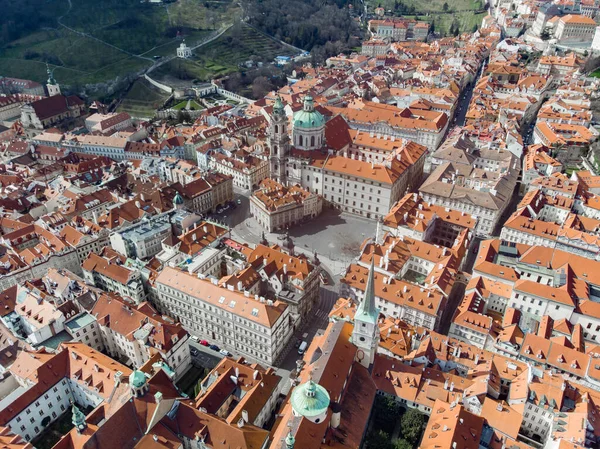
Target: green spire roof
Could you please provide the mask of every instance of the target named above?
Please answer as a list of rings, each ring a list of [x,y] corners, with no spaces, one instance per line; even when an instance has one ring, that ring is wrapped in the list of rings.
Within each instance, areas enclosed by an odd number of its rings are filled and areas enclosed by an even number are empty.
[[[282,101],[280,95],[277,95],[276,100],[273,107],[273,111],[277,113],[282,113],[284,109],[284,106]]]
[[[129,377],[129,385],[135,388],[140,388],[146,384],[146,377],[144,373],[138,370],[136,370],[132,372],[132,373]]]
[[[306,417],[314,417],[325,413],[329,406],[330,402],[330,398],[327,390],[310,379],[309,381],[296,387],[292,393],[291,401],[294,411],[299,415]]]
[[[53,72],[48,65],[47,63],[46,65],[47,69],[47,73],[48,77],[47,84],[52,85],[56,85],[57,83],[53,76]]]
[[[74,426],[78,431],[84,429],[86,426],[86,418],[85,416],[73,402],[72,407],[72,423]]]
[[[375,305],[374,276],[374,254],[372,258],[364,297],[358,306],[355,316],[355,319],[365,322],[376,323],[379,315],[379,311]]]
[[[285,439],[286,448],[289,449],[293,449],[295,443],[295,439],[290,429],[289,433],[288,434]]]

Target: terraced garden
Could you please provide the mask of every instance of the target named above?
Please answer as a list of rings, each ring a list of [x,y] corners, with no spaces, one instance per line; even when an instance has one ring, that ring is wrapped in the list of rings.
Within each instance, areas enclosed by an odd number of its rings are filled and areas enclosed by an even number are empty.
[[[277,55],[295,55],[294,51],[244,24],[240,24],[224,33],[220,38],[203,47],[188,60],[175,59],[152,72],[151,76],[158,80],[175,84],[192,80],[207,81],[227,74],[239,70],[239,65],[249,60],[270,63]]]

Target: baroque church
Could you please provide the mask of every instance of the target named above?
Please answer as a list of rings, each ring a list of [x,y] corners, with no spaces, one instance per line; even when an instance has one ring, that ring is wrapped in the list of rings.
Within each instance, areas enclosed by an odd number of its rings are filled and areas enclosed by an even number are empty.
[[[327,119],[315,106],[313,96],[307,95],[304,99],[302,108],[294,113],[290,124],[283,102],[278,95],[269,119],[268,137],[270,176],[283,185],[298,185],[312,193],[321,195],[328,204],[345,212],[371,219],[381,219],[405,192],[420,181],[427,152],[427,148],[414,142],[385,135],[377,135],[355,129],[340,115]]]

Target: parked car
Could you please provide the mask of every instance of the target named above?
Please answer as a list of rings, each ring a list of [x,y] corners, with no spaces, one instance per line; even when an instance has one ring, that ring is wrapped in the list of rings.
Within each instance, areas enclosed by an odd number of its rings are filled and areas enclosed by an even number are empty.
[[[191,348],[190,352],[192,356],[197,356],[199,352],[197,349],[193,348]]]
[[[221,354],[228,357],[231,356],[231,353],[228,351],[224,349],[223,349],[219,351],[220,353]]]
[[[220,352],[220,348],[216,345],[215,346],[214,344],[209,346],[210,349],[215,351]]]
[[[196,342],[200,341],[198,340],[200,339],[196,336],[192,336],[191,339]]]
[[[298,349],[298,353],[299,355],[303,355],[306,350],[308,346],[308,343],[305,341],[303,341],[299,347]]]
[[[209,342],[205,340],[201,340],[199,343],[204,346],[208,346],[207,347],[209,346]]]

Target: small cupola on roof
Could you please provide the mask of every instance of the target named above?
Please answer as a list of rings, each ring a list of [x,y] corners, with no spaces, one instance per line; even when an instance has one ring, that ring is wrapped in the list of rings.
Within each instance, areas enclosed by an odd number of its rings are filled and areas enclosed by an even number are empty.
[[[148,391],[149,387],[148,387],[146,375],[142,372],[138,370],[134,370],[129,377],[129,383],[131,390],[132,394],[136,397],[142,397]]]
[[[326,389],[314,382],[311,377],[309,381],[296,387],[292,393],[291,402],[294,416],[302,416],[315,423],[320,423],[326,418],[328,409],[330,402],[330,397]]]
[[[173,200],[173,204],[174,208],[179,209],[183,207],[184,201],[183,197],[181,196],[179,192],[177,192],[174,197]]]

